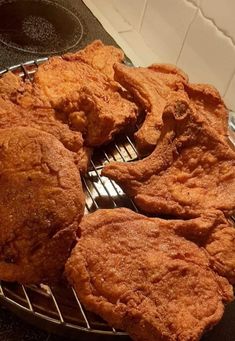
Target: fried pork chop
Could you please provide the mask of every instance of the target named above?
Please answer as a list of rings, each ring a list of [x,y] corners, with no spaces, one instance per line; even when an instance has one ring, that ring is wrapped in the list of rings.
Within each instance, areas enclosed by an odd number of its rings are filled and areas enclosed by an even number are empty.
[[[135,104],[127,100],[123,91],[118,84],[110,80],[103,74],[84,62],[78,61],[67,61],[59,57],[53,57],[39,67],[35,75],[33,85],[35,93],[39,94],[46,106],[50,106],[56,109],[58,112],[66,114],[73,130],[82,131],[86,145],[94,147],[110,141],[115,134],[135,124],[137,116],[137,108]]]
[[[115,75],[115,79],[132,94],[135,99],[146,112],[146,117],[141,127],[135,135],[136,146],[140,155],[146,155],[153,151],[160,136],[162,125],[162,116],[166,103],[167,99],[173,91],[176,91],[183,86],[180,86],[181,82],[187,82],[189,77],[181,70],[172,65],[164,64],[155,64],[147,68],[140,67],[136,68],[129,67],[121,64],[114,64]]]
[[[99,40],[94,40],[91,44],[87,45],[84,49],[74,53],[69,53],[63,56],[64,59],[70,61],[81,61],[86,63],[90,65],[95,69],[99,70],[107,76],[112,79],[114,78],[114,74],[113,65],[116,63],[120,63],[124,61],[124,54],[122,50],[113,46],[105,45]]]
[[[164,124],[159,142],[153,153],[148,157],[142,160],[130,163],[110,163],[104,167],[102,174],[116,181],[143,211],[158,214],[166,214],[186,218],[200,215],[204,211],[214,209],[223,211],[227,217],[235,212],[235,153],[227,145],[223,138],[212,129],[202,117],[182,94],[178,94],[170,100],[162,115]]]
[[[108,210],[99,210],[94,213],[84,217],[80,225],[81,231],[81,236],[66,265],[66,272],[68,280],[74,287],[80,300],[87,309],[99,315],[107,321],[110,325],[127,331],[134,340],[143,341],[154,341],[158,340],[171,341],[198,341],[204,331],[212,327],[221,319],[224,309],[224,303],[233,299],[233,289],[226,279],[219,276],[210,269],[209,261],[204,251],[191,242],[174,234],[172,226],[175,222],[152,218],[148,218],[124,208]],[[186,229],[192,222],[184,221],[177,221]],[[200,225],[200,217],[193,222]]]
[[[64,264],[68,257],[76,236],[76,231],[84,209],[84,197],[79,173],[70,154],[55,137],[42,131],[30,128],[15,128],[13,129],[1,129],[0,134],[0,219],[1,223],[0,232],[0,279],[7,281],[17,281],[21,283],[34,283],[49,282],[58,280],[63,270]]]
[[[135,137],[138,151],[142,155],[146,155],[153,151],[156,145],[160,135],[162,124],[162,114],[165,107],[167,98],[171,95],[173,91],[184,91],[188,96],[191,104],[195,106],[196,111],[203,115],[213,129],[223,136],[227,138],[228,111],[218,91],[213,86],[206,84],[194,84],[188,83],[188,78],[181,70],[173,66],[165,64],[154,64],[146,68],[131,68],[117,63],[115,66],[115,79],[121,83],[127,89],[132,93],[134,97],[142,106],[147,112],[145,120],[142,126],[137,133]]]

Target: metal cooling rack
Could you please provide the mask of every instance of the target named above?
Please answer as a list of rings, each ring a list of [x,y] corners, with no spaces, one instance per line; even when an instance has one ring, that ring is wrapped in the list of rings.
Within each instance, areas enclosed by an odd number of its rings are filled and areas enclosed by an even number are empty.
[[[12,283],[0,282],[0,302],[21,317],[29,322],[50,332],[72,337],[77,338],[81,341],[87,339],[89,332],[89,340],[113,340],[114,337],[118,337],[124,340],[129,340],[127,334],[110,327],[102,320],[97,316],[85,310],[79,300],[73,288],[69,287],[65,283],[60,286],[52,287],[43,285],[37,286],[28,286]],[[82,177],[86,200],[85,214],[96,210],[102,208],[128,207],[138,211],[134,203],[128,198],[117,184],[105,177],[101,177],[101,171],[104,164],[111,161],[122,161],[129,162],[137,159],[137,152],[133,143],[132,136],[119,136],[115,141],[104,148],[96,150],[92,158],[90,168],[86,175]],[[14,66],[4,70],[0,71],[0,76],[10,70],[23,78],[31,81],[38,66],[48,59],[44,58]]]
[[[80,302],[73,288],[69,287],[64,282],[60,286],[52,287],[43,285],[37,286],[27,286],[15,283],[0,282],[0,303],[15,313],[21,318],[49,332],[78,339],[81,341],[89,340],[110,341],[117,339],[129,341],[130,340],[126,333],[114,329],[108,326],[104,321],[94,314],[86,311]],[[90,168],[88,172],[82,179],[86,200],[85,214],[96,210],[102,208],[128,207],[138,212],[134,203],[128,198],[117,184],[105,177],[101,176],[101,171],[104,164],[113,161],[123,161],[128,162],[138,159],[137,153],[131,136],[120,136],[114,142],[102,149],[96,150],[92,158]],[[8,71],[12,71],[25,79],[32,80],[37,67],[48,58],[43,58],[14,66],[4,70],[0,71],[0,76]]]

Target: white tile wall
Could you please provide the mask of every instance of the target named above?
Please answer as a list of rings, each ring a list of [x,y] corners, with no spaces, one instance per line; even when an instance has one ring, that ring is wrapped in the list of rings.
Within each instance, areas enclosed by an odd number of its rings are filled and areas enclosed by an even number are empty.
[[[211,21],[204,18],[200,11],[190,28],[186,39],[178,62],[178,66],[186,71],[189,75],[192,82],[199,82],[210,83],[217,87],[222,95],[225,93],[228,83],[235,68],[235,49],[230,39],[226,37],[215,27]]]
[[[177,63],[176,61],[180,52],[185,35],[190,24],[197,10],[196,6],[185,0],[148,0],[141,30],[140,32],[144,39],[147,45],[149,45],[156,54],[160,56],[163,62]]]
[[[128,32],[124,32],[120,34],[122,38],[126,39],[125,40],[128,44],[136,53],[139,57],[139,59],[138,63],[134,63],[138,66],[147,66],[154,63],[158,63],[161,61],[160,57],[155,54],[145,43],[143,37],[136,31],[130,31]]]
[[[234,43],[235,41],[235,26],[234,22],[235,8],[235,1],[233,0],[201,0],[200,6],[203,13],[205,17],[212,19],[217,27],[221,29],[227,35],[233,38]]]
[[[127,22],[131,25],[137,30],[139,30],[141,23],[142,16],[147,0],[112,0],[113,5],[121,15],[125,18]]]
[[[112,23],[113,28],[118,32],[123,32],[128,31],[132,29],[131,25],[128,22],[114,7],[111,0],[94,0],[92,1],[94,5],[110,23]]]

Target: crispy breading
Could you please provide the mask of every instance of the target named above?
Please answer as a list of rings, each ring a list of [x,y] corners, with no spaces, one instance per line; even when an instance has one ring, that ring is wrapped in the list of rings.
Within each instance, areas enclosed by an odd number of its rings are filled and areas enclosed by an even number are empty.
[[[160,79],[168,86],[172,88],[174,88],[177,80],[184,81],[186,82],[184,83],[188,83],[188,76],[184,71],[172,64],[166,64],[156,63],[147,67],[147,69],[152,70],[156,73],[158,74],[159,79]]]
[[[30,82],[25,82],[18,76],[10,72],[6,72],[0,79],[0,129],[15,127],[31,127],[45,131],[53,135],[61,141],[68,150],[70,150],[79,169],[82,173],[86,171],[90,160],[91,150],[83,146],[84,141],[81,133],[73,130],[66,124],[66,120],[61,113],[57,112],[41,98]]]
[[[105,67],[109,70],[112,66],[114,62],[121,61],[123,57],[123,52],[117,48],[103,45],[100,41],[96,41],[85,49],[74,54],[61,57],[52,57],[47,61],[40,65],[34,75],[33,83],[25,82],[14,74],[8,72],[0,81],[0,95],[3,99],[11,101],[16,105],[15,110],[22,109],[29,111],[39,110],[47,115],[51,116],[52,109],[56,110],[53,114],[57,121],[61,121],[65,124],[70,125],[73,132],[81,132],[85,138],[85,144],[88,146],[99,146],[110,141],[114,135],[127,129],[134,128],[137,119],[138,109],[136,105],[128,99],[129,94],[121,88],[121,86],[103,73],[95,68],[95,63],[99,70],[99,59],[106,58]],[[78,55],[83,57],[77,58]]]
[[[224,309],[223,303],[233,300],[233,289],[227,280],[214,273],[210,268],[209,261],[204,251],[191,242],[173,233],[172,228],[176,221],[149,218],[126,209],[120,208],[109,210],[99,210],[94,213],[84,217],[80,225],[81,236],[66,265],[66,272],[68,280],[74,287],[80,300],[87,309],[99,315],[112,326],[127,331],[133,340],[144,341],[154,341],[158,340],[171,341],[198,341],[204,331],[212,327],[221,319]],[[188,221],[178,221],[177,223],[183,225],[187,228]],[[200,226],[200,217],[193,223]]]
[[[79,173],[70,154],[55,137],[42,131],[30,128],[18,128],[12,129],[2,129],[0,133],[0,216],[1,223],[0,232],[0,279],[7,281],[17,281],[21,283],[43,283],[58,280],[63,270],[64,264],[68,257],[76,236],[76,231],[84,210],[84,197]]]
[[[71,130],[68,125],[62,122],[56,117],[56,113],[53,109],[47,108],[37,108],[29,107],[29,108],[16,104],[10,100],[0,96],[0,129],[20,127],[32,127],[44,131],[53,135],[61,141],[68,150],[70,150],[79,169],[83,172],[87,169],[89,161],[89,157],[90,151],[83,147],[83,139],[81,133]]]
[[[181,224],[181,221],[175,221],[171,226],[175,233],[186,238],[194,242],[199,246],[205,249],[209,258],[211,266],[218,274],[228,279],[230,283],[235,284],[235,232],[234,223],[226,219],[222,212],[218,211],[206,211],[205,214],[196,219],[189,220],[186,224]]]
[[[166,102],[171,93],[178,90],[182,81],[187,82],[188,79],[186,74],[181,70],[172,65],[164,64],[155,64],[147,68],[140,67],[136,68],[129,67],[121,64],[115,64],[114,68],[115,72],[115,79],[132,94],[134,98],[146,112],[146,117],[141,127],[135,135],[136,146],[140,155],[146,155],[153,151],[154,147],[155,147],[160,136],[162,125],[162,114],[166,104]]]
[[[114,135],[127,127],[134,126],[137,118],[137,108],[135,104],[126,99],[125,94],[118,84],[110,80],[104,75],[87,64],[82,62],[74,61],[66,61],[58,57],[53,57],[39,67],[35,75],[33,86],[36,92],[41,94],[40,96],[46,104],[50,105],[59,112],[65,114],[72,127],[72,129],[83,133],[86,145],[91,146],[99,146],[110,141]]]
[[[191,102],[195,107],[196,111],[200,113],[207,121],[211,128],[212,128],[222,136],[227,138],[228,132],[228,111],[224,103],[224,102],[216,88],[211,85],[207,84],[201,84],[183,83],[183,90],[187,93],[189,98]]]
[[[113,80],[114,76],[113,64],[124,61],[124,54],[122,50],[116,47],[109,45],[105,45],[99,40],[94,40],[91,44],[87,45],[84,49],[74,53],[74,52],[63,55],[63,59],[70,61],[81,61],[86,63],[90,65],[94,68],[100,71]]]
[[[212,232],[208,234],[207,238],[203,244],[205,248],[209,255],[211,263],[216,272],[222,276],[227,278],[231,282],[229,283],[235,284],[235,229],[232,223],[229,224],[226,220],[222,219],[220,223]]]
[[[142,106],[147,111],[144,123],[135,136],[138,152],[142,155],[146,155],[153,151],[160,136],[162,124],[162,114],[166,104],[167,99],[171,96],[173,91],[180,91],[185,92],[188,96],[191,104],[195,106],[196,111],[202,114],[212,128],[227,139],[227,133],[228,111],[218,91],[212,85],[206,84],[192,84],[188,82],[188,77],[183,71],[172,65],[164,64],[154,64],[146,68],[131,68],[117,63],[115,66],[115,79],[121,83],[127,89],[132,93],[134,97]]]
[[[167,214],[184,218],[196,216],[207,210],[214,209],[223,211],[227,217],[235,212],[235,154],[220,135],[211,128],[186,97],[179,93],[170,100],[163,113],[163,124],[162,133],[158,145],[150,156],[142,160],[130,163],[111,163],[104,167],[102,174],[116,181],[143,211],[158,214]]]
[[[23,81],[20,77],[16,75],[11,72],[7,72],[1,76],[0,81],[0,96],[8,98],[21,91],[22,90],[24,90],[24,87],[25,85]]]
[[[74,92],[69,96],[61,101],[61,102],[56,108],[68,115],[69,123],[72,128],[78,131],[81,131],[84,137],[86,145],[94,147],[100,146],[112,140],[115,134],[125,131],[134,127],[137,117],[137,107],[129,101],[124,98],[121,98],[119,93],[110,91],[109,94],[94,84],[90,84],[81,88],[80,91]]]

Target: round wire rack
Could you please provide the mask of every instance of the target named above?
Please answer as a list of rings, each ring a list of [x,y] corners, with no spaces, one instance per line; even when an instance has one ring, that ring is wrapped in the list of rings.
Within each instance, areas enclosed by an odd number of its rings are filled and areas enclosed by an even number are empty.
[[[79,340],[86,340],[89,334],[89,340],[100,340],[104,341],[113,339],[130,340],[126,333],[114,329],[109,326],[100,318],[94,314],[86,311],[80,302],[73,288],[69,287],[67,283],[63,283],[59,286],[50,287],[42,284],[38,286],[27,286],[15,283],[7,283],[2,281],[0,284],[0,303],[8,308],[22,318],[35,325],[49,332],[74,338],[79,338]],[[133,202],[128,198],[117,184],[107,178],[101,176],[101,171],[104,164],[111,161],[123,161],[127,162],[135,160],[138,158],[136,150],[133,141],[132,136],[122,135],[103,149],[96,150],[91,161],[90,167],[87,173],[82,179],[86,200],[85,214],[92,212],[100,208],[128,207],[138,211]],[[6,71],[11,71],[23,78],[31,81],[35,72],[40,64],[48,59],[44,58],[13,66],[0,72],[0,78]]]
[[[0,282],[0,303],[26,321],[49,332],[83,341],[89,339],[91,341],[112,341],[116,339],[123,341],[129,341],[130,339],[127,334],[111,327],[96,315],[85,310],[78,298],[74,289],[70,287],[64,282],[57,286],[50,287],[42,284],[38,286],[27,286],[15,283]],[[113,181],[105,177],[101,176],[101,171],[104,164],[113,161],[118,161],[129,162],[138,159],[137,152],[131,135],[123,135],[116,138],[113,142],[101,149],[97,149],[93,155],[89,169],[86,175],[82,177],[83,186],[86,198],[85,214],[92,212],[100,208],[106,208],[127,207],[137,212],[139,212],[132,200],[126,196],[120,187]],[[228,340],[234,340],[234,334],[230,324],[226,324],[230,319],[231,312],[234,309],[230,303],[231,311],[227,309],[222,323],[215,327],[212,333],[207,334],[206,341],[224,340],[228,335]],[[38,66],[47,60],[47,58],[43,58],[10,67],[4,70],[0,71],[0,77],[9,70],[17,74],[24,79],[31,81]],[[235,217],[231,217],[234,223]]]

